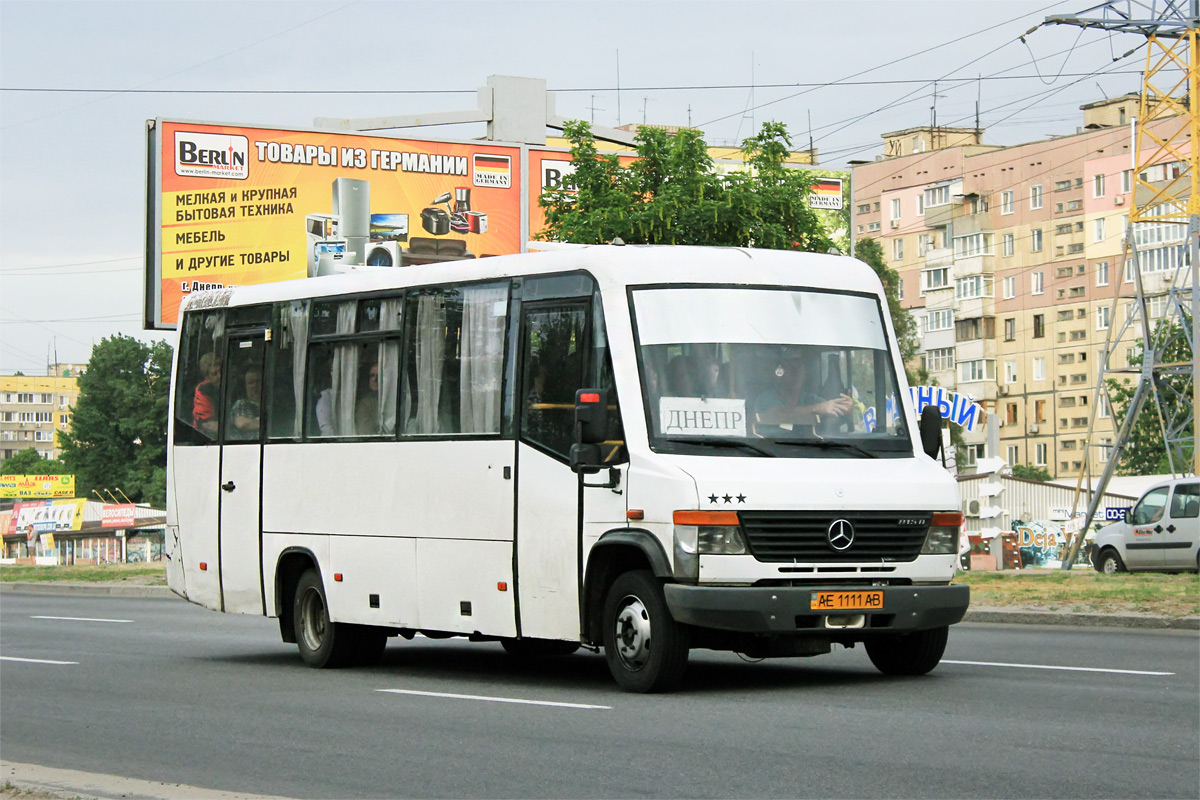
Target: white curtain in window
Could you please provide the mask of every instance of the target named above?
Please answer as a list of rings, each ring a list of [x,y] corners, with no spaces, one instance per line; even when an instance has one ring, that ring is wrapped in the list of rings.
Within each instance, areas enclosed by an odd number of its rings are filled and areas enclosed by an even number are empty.
[[[355,435],[355,410],[358,373],[358,349],[352,345],[339,345],[334,348],[332,375],[333,418],[335,435],[344,436]],[[336,333],[352,333],[355,327],[357,304],[352,301],[338,304]]]
[[[441,398],[446,316],[443,297],[439,295],[425,295],[418,298],[415,324],[416,346],[415,369],[417,396],[415,411],[407,408],[410,404],[406,393],[406,432],[414,434],[431,434],[439,432],[438,413]]]
[[[461,433],[494,433],[500,430],[501,400],[505,324],[507,307],[507,288],[502,285],[467,287],[463,291],[464,304],[461,339],[460,400]]]
[[[400,344],[399,338],[380,342],[378,352],[380,400],[378,404],[380,433],[391,436],[396,431],[398,372],[399,366]],[[381,300],[381,330],[400,330],[403,301],[399,297]]]
[[[293,389],[295,405],[293,428],[287,435],[299,437],[301,433],[304,407],[303,401],[306,349],[309,323],[307,301],[292,301],[281,319],[284,329],[284,336],[281,345],[283,349],[290,347],[292,351],[293,367]]]

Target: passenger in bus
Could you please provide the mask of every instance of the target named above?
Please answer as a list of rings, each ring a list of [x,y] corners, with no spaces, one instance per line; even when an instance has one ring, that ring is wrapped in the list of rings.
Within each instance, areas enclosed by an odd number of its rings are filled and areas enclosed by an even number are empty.
[[[379,363],[372,363],[368,369],[366,387],[360,387],[359,396],[355,409],[355,418],[356,434],[361,435],[379,435],[381,431],[379,416]]]
[[[219,356],[213,351],[201,356],[199,360],[200,371],[204,377],[196,387],[193,400],[193,426],[211,438],[216,438],[220,421],[218,414],[220,393],[221,363]]]
[[[775,370],[777,381],[776,385],[764,391],[756,398],[755,407],[756,432],[760,435],[785,435],[795,430],[795,426],[815,426],[821,423],[823,418],[839,418],[851,412],[854,404],[853,398],[845,393],[829,399],[822,398],[813,388],[809,375],[813,371],[802,353],[786,353]]]
[[[684,397],[696,396],[692,365],[689,357],[685,355],[678,355],[669,362],[667,372],[667,390],[671,396]]]
[[[228,434],[230,438],[241,439],[257,439],[259,432],[262,377],[260,370],[252,368],[246,372],[243,379],[244,393],[231,409],[232,429]]]
[[[696,395],[702,398],[721,398],[726,396],[726,392],[722,384],[721,365],[717,359],[709,356],[699,356],[692,359],[692,365],[694,373],[693,387]]]

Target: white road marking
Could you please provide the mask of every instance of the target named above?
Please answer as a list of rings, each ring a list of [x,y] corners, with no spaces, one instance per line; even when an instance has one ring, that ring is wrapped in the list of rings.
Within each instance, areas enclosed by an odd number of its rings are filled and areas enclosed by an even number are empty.
[[[134,620],[122,619],[90,618],[67,617],[59,616],[48,616],[36,615],[29,618],[34,619],[89,622],[118,623],[132,623]]]
[[[1098,668],[1080,667],[990,662],[961,661],[951,660],[941,660],[942,664],[950,664],[976,666],[986,666],[1031,669],[1086,672],[1154,676],[1172,676],[1177,673],[1167,672]]]
[[[26,658],[10,657],[0,656],[0,661],[9,661],[53,665],[75,665],[79,663],[74,661],[64,661]]]
[[[595,705],[548,701],[486,696],[394,689],[379,689],[380,692],[450,699],[475,700],[480,701],[557,707],[590,710],[612,710],[610,706]]]

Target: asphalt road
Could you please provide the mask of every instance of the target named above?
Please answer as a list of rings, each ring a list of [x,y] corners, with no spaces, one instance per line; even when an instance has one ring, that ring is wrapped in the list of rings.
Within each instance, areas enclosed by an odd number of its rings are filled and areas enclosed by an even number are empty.
[[[293,646],[280,643],[275,620],[216,614],[179,601],[5,593],[0,601],[0,754],[6,760],[238,792],[299,798],[445,797],[1200,797],[1200,634],[1189,632],[971,624],[954,626],[944,663],[923,679],[891,679],[876,673],[861,647],[815,658],[746,663],[733,655],[694,651],[686,685],[674,695],[638,696],[617,691],[601,656],[588,653],[522,666],[495,644],[393,639],[379,668],[316,672],[303,666]]]

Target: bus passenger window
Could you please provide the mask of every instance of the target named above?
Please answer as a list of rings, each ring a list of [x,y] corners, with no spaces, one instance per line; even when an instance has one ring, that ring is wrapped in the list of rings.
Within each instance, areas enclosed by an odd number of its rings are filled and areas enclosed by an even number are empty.
[[[581,350],[585,331],[586,309],[581,306],[526,310],[524,318],[523,379],[524,392],[521,427],[522,438],[565,458],[574,440],[574,414],[575,392],[582,387],[583,361]]]
[[[215,444],[218,430],[222,371],[221,355],[224,348],[224,310],[185,313],[179,343],[174,419],[174,444],[179,445],[196,445]]]

